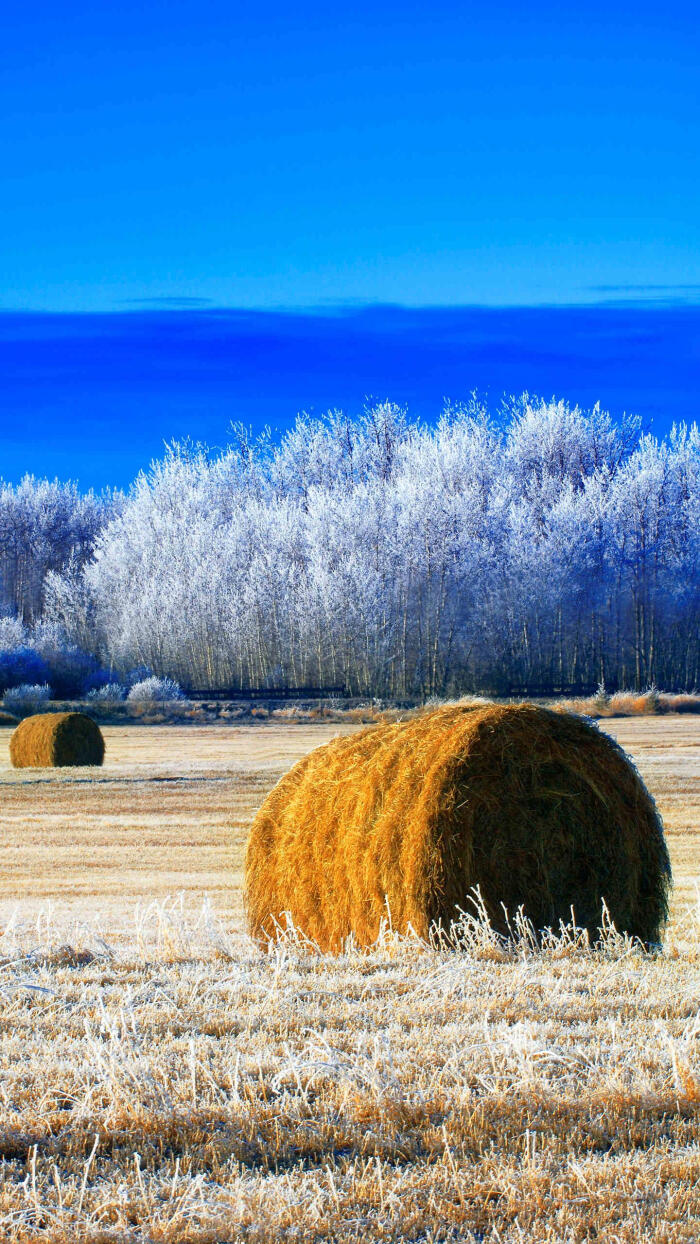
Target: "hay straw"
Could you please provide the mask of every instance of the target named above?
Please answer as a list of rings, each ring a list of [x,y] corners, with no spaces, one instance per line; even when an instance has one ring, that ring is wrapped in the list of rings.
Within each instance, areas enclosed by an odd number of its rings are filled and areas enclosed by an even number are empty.
[[[35,714],[24,719],[13,733],[10,742],[10,756],[14,768],[97,765],[103,764],[105,747],[103,737],[97,724],[85,714],[75,712]]]
[[[619,932],[655,943],[667,917],[670,864],[657,809],[630,760],[614,741],[577,717],[525,704],[471,709],[453,705],[406,722],[372,727],[352,736],[336,739],[302,759],[271,792],[253,823],[246,856],[246,902],[250,932],[260,940],[274,936],[288,911],[296,927],[325,950],[338,951],[351,933],[361,946],[373,943],[389,913],[393,929],[428,937],[432,925],[450,926],[478,886],[490,920],[496,929],[508,931],[502,905],[513,915],[520,907],[536,929],[555,928],[572,917],[595,938],[600,927],[603,901]]]

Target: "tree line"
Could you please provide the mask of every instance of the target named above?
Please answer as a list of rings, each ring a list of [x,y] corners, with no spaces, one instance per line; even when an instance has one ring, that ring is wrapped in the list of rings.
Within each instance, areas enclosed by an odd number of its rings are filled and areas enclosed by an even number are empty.
[[[0,662],[14,650],[37,651],[43,641],[89,660],[91,680],[135,670],[173,677],[186,688],[345,685],[349,694],[392,698],[585,687],[695,689],[699,678],[700,429],[678,426],[663,440],[644,433],[637,417],[615,421],[598,406],[586,412],[561,401],[540,401],[525,396],[505,402],[494,418],[477,399],[445,409],[436,424],[423,424],[389,401],[369,406],[356,418],[337,410],[317,419],[303,414],[285,436],[253,438],[238,425],[225,449],[214,451],[195,443],[175,443],[123,493],[83,494],[73,485],[28,478],[0,489]]]

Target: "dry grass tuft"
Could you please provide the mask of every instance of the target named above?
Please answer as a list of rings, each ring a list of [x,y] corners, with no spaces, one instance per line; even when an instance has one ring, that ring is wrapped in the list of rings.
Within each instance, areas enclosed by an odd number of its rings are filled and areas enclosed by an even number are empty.
[[[649,956],[609,927],[596,953],[575,928],[564,929],[538,950],[525,938],[504,939],[478,915],[454,931],[453,945],[430,945],[385,931],[374,947],[321,957],[293,929],[265,952],[221,927],[206,906],[191,914],[177,904],[154,905],[137,917],[138,938],[119,939],[100,926],[72,934],[73,955],[66,959],[55,940],[36,946],[36,929],[18,918],[0,942],[2,978],[0,1237],[16,1244],[67,1244],[78,1239],[113,1244],[212,1244],[216,1241],[481,1241],[562,1243],[594,1239],[696,1241],[700,1209],[700,1062],[698,1054],[700,927],[695,909],[673,936],[673,956]]]
[[[25,718],[13,733],[10,744],[10,756],[14,768],[38,767],[99,766],[103,763],[105,748],[103,736],[97,724],[85,714],[74,712],[38,714]]]
[[[692,693],[680,694],[659,691],[652,687],[645,692],[622,691],[607,695],[604,691],[592,697],[566,700],[562,699],[551,701],[549,705],[554,711],[578,713],[595,719],[618,717],[649,716],[684,713],[700,713],[700,695]]]
[[[301,760],[269,795],[252,826],[246,857],[246,893],[249,927],[258,939],[277,936],[288,912],[294,924],[322,950],[340,951],[349,936],[362,946],[374,942],[387,918],[395,931],[427,937],[433,924],[448,928],[478,886],[489,919],[500,931],[508,931],[503,909],[522,912],[538,931],[574,917],[593,939],[597,936],[604,902],[618,929],[647,943],[657,942],[666,917],[670,867],[658,812],[634,767],[613,740],[578,718],[531,705],[444,707],[401,723],[375,727],[330,743]]]

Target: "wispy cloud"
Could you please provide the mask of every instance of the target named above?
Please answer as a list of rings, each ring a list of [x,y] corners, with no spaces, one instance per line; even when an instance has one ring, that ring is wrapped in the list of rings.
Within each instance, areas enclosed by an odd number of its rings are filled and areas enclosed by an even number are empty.
[[[212,300],[205,297],[183,296],[162,296],[156,297],[133,298],[122,300],[123,305],[134,306],[143,306],[177,308],[185,309],[212,306]]]
[[[585,287],[593,292],[606,293],[646,293],[667,295],[672,294],[685,294],[693,292],[700,292],[700,283],[669,284],[635,283],[622,283],[620,284],[604,284],[592,285]]]

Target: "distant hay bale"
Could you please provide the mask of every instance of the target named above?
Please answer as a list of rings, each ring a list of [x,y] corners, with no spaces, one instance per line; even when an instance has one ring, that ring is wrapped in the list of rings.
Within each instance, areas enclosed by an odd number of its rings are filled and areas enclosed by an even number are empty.
[[[275,787],[254,819],[246,855],[246,905],[250,931],[259,941],[275,935],[281,914],[289,911],[295,926],[325,950],[338,951],[351,933],[360,945],[373,943],[389,913],[393,929],[426,937],[433,923],[448,927],[478,885],[493,926],[506,932],[503,904],[511,916],[521,907],[538,930],[570,921],[573,907],[577,924],[598,937],[603,899],[618,930],[649,943],[656,942],[667,917],[670,865],[659,815],[635,768],[613,740],[579,718],[528,704],[477,708],[450,706],[405,722],[378,726],[335,740],[304,757]]]
[[[105,748],[103,736],[97,724],[87,715],[77,712],[57,712],[31,716],[24,719],[13,733],[10,742],[10,756],[14,768],[40,767],[102,765]]]

